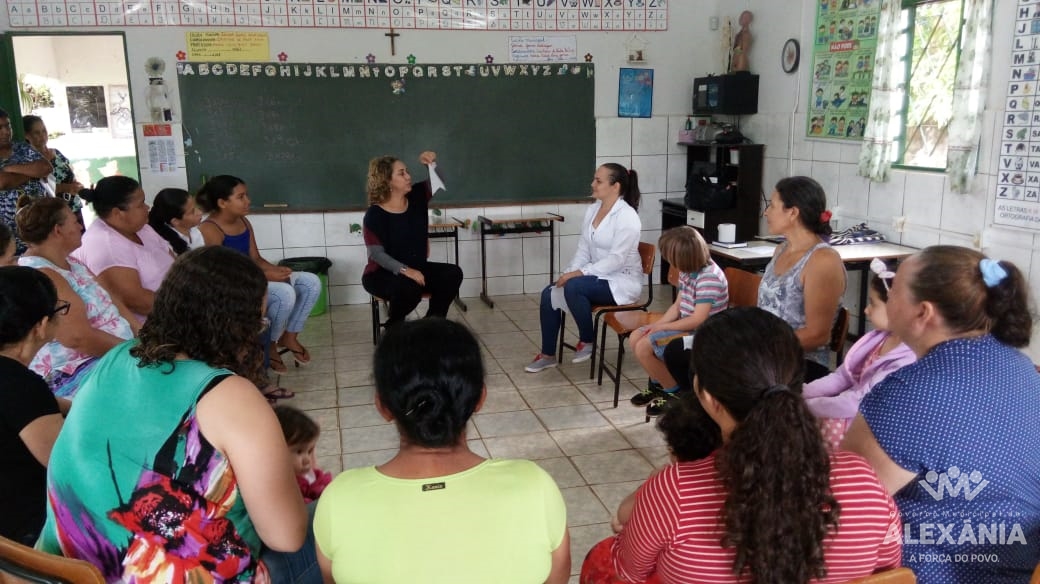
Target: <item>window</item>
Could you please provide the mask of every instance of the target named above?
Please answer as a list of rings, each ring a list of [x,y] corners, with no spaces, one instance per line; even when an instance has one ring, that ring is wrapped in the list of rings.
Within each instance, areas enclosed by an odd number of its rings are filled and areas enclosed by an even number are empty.
[[[898,114],[900,132],[895,150],[895,165],[942,170],[947,166],[948,129],[952,118],[954,81],[960,52],[960,36],[962,21],[962,0],[903,0],[903,33],[906,40],[902,63],[905,68],[903,88],[903,106]]]

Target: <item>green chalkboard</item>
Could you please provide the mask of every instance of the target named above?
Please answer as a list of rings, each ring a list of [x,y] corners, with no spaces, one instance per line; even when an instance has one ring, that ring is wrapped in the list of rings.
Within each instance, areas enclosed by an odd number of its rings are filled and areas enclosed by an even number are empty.
[[[389,154],[405,160],[417,180],[427,177],[416,158],[422,150],[436,150],[448,191],[437,194],[437,203],[458,205],[579,199],[587,195],[589,178],[595,166],[594,73],[593,64],[426,65],[238,63],[177,63],[188,181],[195,190],[205,177],[230,173],[248,182],[254,209],[296,211],[365,208],[367,163],[373,157]]]

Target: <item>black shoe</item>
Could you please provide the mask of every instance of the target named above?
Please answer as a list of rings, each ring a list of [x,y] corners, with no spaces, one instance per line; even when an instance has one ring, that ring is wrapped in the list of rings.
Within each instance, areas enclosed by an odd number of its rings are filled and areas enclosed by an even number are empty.
[[[652,417],[658,417],[669,407],[669,403],[678,396],[676,393],[670,393],[662,392],[663,396],[653,399],[646,408],[646,414],[647,420]]]
[[[658,383],[652,380],[648,382],[648,386],[630,399],[631,404],[638,407],[643,407],[651,403],[656,398],[661,397],[664,393],[662,386]]]

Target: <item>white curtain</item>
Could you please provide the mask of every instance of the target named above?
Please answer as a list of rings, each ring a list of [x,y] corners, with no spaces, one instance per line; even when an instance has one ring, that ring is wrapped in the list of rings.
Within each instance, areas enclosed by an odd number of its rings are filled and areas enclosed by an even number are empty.
[[[976,172],[983,113],[988,85],[988,76],[991,59],[991,53],[993,0],[964,0],[960,59],[956,73],[953,97],[953,112],[948,134],[947,173],[950,179],[951,191],[957,193],[967,192],[971,181]]]
[[[961,34],[961,52],[954,83],[952,119],[948,129],[947,171],[953,192],[966,192],[976,171],[981,129],[981,118],[985,105],[991,54],[993,0],[963,0],[963,24]],[[903,13],[900,0],[883,0],[878,25],[878,41],[870,107],[859,162],[859,174],[875,181],[886,181],[896,146],[894,141],[900,132],[898,113],[902,105],[904,65],[901,61],[906,50],[903,32],[906,24],[902,22]]]
[[[886,181],[896,146],[895,140],[899,132],[897,115],[902,105],[903,78],[904,68],[901,60],[905,51],[905,41],[903,37],[902,10],[900,0],[882,0],[878,23],[878,38],[875,56],[871,95],[863,143],[859,159],[859,174],[875,181]]]

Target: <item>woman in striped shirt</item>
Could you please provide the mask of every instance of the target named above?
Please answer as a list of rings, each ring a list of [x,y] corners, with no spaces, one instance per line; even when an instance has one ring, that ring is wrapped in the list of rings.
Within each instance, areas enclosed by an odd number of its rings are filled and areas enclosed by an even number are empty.
[[[591,584],[614,582],[780,583],[841,582],[900,565],[900,520],[895,504],[865,460],[847,452],[828,453],[818,426],[800,395],[805,368],[802,348],[789,324],[759,308],[732,308],[707,319],[693,339],[694,390],[704,410],[720,429],[723,445],[703,460],[674,462],[657,472],[620,506],[615,524],[621,533],[593,548],[583,567],[581,582]]]

